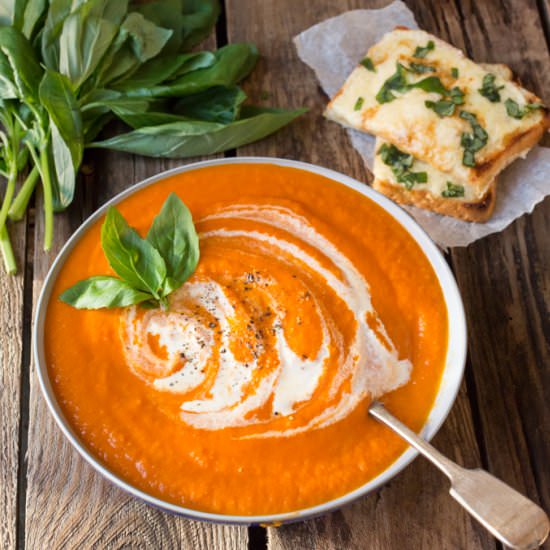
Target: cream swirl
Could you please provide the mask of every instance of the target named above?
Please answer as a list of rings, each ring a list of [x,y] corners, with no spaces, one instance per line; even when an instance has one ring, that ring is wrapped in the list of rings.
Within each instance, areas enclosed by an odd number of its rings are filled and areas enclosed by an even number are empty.
[[[406,383],[411,371],[411,361],[400,358],[373,306],[367,282],[350,260],[303,216],[286,206],[260,205],[239,205],[226,207],[200,220],[201,263],[194,276],[172,295],[168,311],[129,309],[123,318],[122,335],[127,363],[134,372],[157,390],[182,395],[180,416],[184,422],[199,429],[215,430],[232,427],[248,427],[247,437],[274,437],[287,436],[327,426],[344,418],[366,397],[375,398]]]

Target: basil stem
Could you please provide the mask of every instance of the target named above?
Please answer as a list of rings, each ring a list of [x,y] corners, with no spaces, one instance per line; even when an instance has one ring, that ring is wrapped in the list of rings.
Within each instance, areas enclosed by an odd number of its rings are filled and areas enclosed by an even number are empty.
[[[17,269],[15,258],[6,225],[5,225],[0,228],[0,248],[2,252],[3,257],[6,270],[8,274],[14,274]]]
[[[37,167],[34,165],[24,182],[18,193],[13,201],[8,213],[9,220],[20,221],[24,215],[31,197],[38,181],[39,171]]]
[[[50,250],[53,239],[53,198],[52,185],[50,173],[50,168],[48,160],[48,148],[46,147],[41,151],[40,158],[41,174],[43,190],[43,194],[44,225],[44,250],[46,251]]]
[[[0,210],[0,229],[5,227],[5,224],[7,219],[8,213],[15,190],[15,185],[17,177],[17,167],[15,161],[16,160],[12,160],[7,182],[5,193],[1,209]]]

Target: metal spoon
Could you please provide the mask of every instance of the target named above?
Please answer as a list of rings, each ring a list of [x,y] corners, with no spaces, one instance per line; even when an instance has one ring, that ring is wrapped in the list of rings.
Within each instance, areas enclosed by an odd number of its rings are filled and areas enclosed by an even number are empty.
[[[389,413],[381,403],[375,401],[369,408],[370,414],[389,427],[438,467],[451,481],[450,495],[456,500],[475,518],[499,540],[511,548],[524,550],[536,548],[544,543],[549,533],[550,523],[548,516],[539,506],[484,470],[478,469],[466,469],[458,465],[446,457]]]

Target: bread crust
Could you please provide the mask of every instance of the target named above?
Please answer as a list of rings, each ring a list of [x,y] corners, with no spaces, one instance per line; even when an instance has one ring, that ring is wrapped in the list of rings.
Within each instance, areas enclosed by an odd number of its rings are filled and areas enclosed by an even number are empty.
[[[531,128],[522,134],[514,136],[510,144],[496,156],[487,161],[472,168],[472,178],[470,184],[478,186],[482,186],[484,182],[492,180],[504,169],[515,160],[519,157],[527,153],[531,148],[535,146],[542,137],[544,133],[550,126],[550,116],[545,108],[545,115],[538,125]]]
[[[479,201],[473,202],[464,201],[457,198],[447,198],[434,195],[428,191],[419,189],[408,190],[402,185],[397,186],[385,180],[375,179],[372,185],[373,188],[398,203],[410,205],[429,210],[445,215],[451,216],[465,221],[474,222],[485,222],[490,218],[493,212],[496,201],[496,180],[493,180],[489,185],[485,194]]]

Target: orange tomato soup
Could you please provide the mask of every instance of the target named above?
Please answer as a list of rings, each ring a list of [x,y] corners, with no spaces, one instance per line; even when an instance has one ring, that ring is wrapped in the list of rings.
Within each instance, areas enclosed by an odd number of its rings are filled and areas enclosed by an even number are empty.
[[[86,311],[74,309],[58,300],[59,294],[78,281],[94,275],[113,274],[99,244],[101,221],[95,223],[76,244],[59,273],[48,308],[45,329],[45,349],[50,378],[63,412],[88,449],[114,473],[149,494],[186,507],[216,513],[254,515],[287,512],[322,503],[356,489],[386,469],[407,447],[400,439],[366,414],[370,399],[379,396],[393,413],[414,429],[421,429],[434,400],[445,363],[448,333],[447,309],[436,275],[421,249],[402,227],[377,204],[346,186],[307,171],[264,164],[212,166],[168,177],[133,194],[115,206],[143,237],[170,192],[175,192],[190,208],[200,237],[201,258],[193,276],[171,296],[168,311],[134,308]]]

